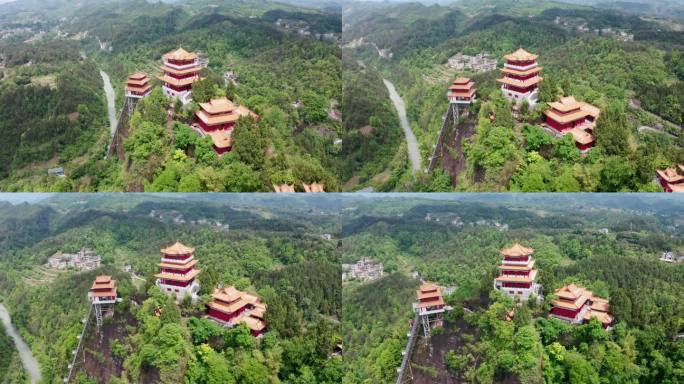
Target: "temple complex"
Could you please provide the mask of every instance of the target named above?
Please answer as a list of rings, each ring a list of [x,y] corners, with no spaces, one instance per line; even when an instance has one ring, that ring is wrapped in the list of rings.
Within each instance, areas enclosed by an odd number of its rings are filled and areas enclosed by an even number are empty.
[[[665,192],[684,192],[684,165],[680,164],[675,167],[670,167],[666,169],[662,170],[656,170],[657,174],[658,180],[662,187]]]
[[[542,69],[536,61],[538,56],[530,53],[521,48],[515,52],[504,57],[506,61],[502,70],[503,77],[497,80],[502,84],[501,88],[503,96],[519,104],[524,100],[528,102],[530,109],[534,108],[538,99],[538,85],[544,79],[539,76]]]
[[[212,295],[212,300],[207,305],[208,309],[207,313],[208,317],[222,325],[232,327],[240,323],[244,323],[249,328],[252,335],[256,337],[260,337],[266,329],[266,325],[264,321],[264,316],[266,309],[266,305],[262,303],[258,296],[237,290],[234,286],[230,286],[223,288],[215,289]]]
[[[157,277],[156,283],[163,292],[174,295],[178,301],[182,299],[187,295],[195,300],[200,287],[196,280],[197,275],[201,272],[195,268],[197,261],[194,257],[194,248],[185,246],[179,242],[176,243],[166,248],[160,250],[162,254],[161,262],[159,264],[160,272],[154,276]]]
[[[130,75],[126,82],[125,89],[125,97],[140,99],[146,96],[151,92],[152,86],[149,78],[146,74],[142,73],[137,73]]]
[[[503,249],[499,252],[503,255],[503,260],[499,267],[501,275],[494,280],[494,288],[512,297],[516,297],[522,300],[528,300],[533,293],[539,298],[541,295],[541,286],[536,283],[537,269],[534,269],[535,261],[531,256],[534,252],[534,249],[525,247],[517,243],[509,248]]]
[[[544,112],[546,125],[559,134],[563,135],[569,133],[573,135],[577,147],[582,151],[586,151],[593,147],[595,142],[593,131],[600,113],[600,109],[590,104],[583,102],[579,102],[571,96],[561,98],[559,101],[548,103],[551,108]]]
[[[232,148],[232,131],[239,118],[249,116],[259,119],[257,115],[247,108],[243,106],[235,106],[233,102],[224,97],[224,98],[213,99],[206,103],[200,103],[200,109],[195,113],[198,119],[197,123],[203,135],[211,136],[213,149],[219,154],[223,154]]]
[[[602,324],[605,329],[609,329],[614,318],[608,313],[609,309],[609,300],[595,296],[593,292],[574,284],[570,284],[560,288],[555,291],[555,295],[557,299],[552,301],[551,316],[573,324],[581,324],[589,321],[592,317],[596,317]]]
[[[170,97],[178,98],[186,105],[191,99],[191,94],[192,84],[197,81],[202,67],[199,61],[197,54],[188,52],[182,48],[178,49],[163,55],[163,64],[160,68],[164,74],[157,77],[163,84],[162,89],[164,94]]]
[[[455,79],[452,84],[449,88],[447,94],[450,103],[469,105],[475,101],[476,97],[475,93],[476,93],[475,83],[471,79],[463,77],[458,77],[460,78]]]

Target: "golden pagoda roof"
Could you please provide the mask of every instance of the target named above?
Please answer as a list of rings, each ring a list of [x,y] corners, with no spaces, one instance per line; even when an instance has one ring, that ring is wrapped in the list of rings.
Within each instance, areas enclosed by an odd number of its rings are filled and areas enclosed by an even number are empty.
[[[530,259],[526,265],[521,265],[507,264],[504,262],[497,267],[500,269],[505,270],[520,271],[529,270],[533,268],[535,264],[535,260],[534,259]]]
[[[181,79],[177,79],[173,77],[167,75],[163,75],[161,76],[157,76],[157,78],[161,81],[172,85],[178,87],[190,85],[197,81],[199,79],[196,77],[187,78]]]
[[[656,170],[657,174],[664,180],[669,183],[677,183],[683,180],[684,180],[684,175],[682,175],[678,174],[675,168],[671,167],[670,167],[663,170]]]
[[[145,77],[137,79],[129,78],[126,82],[127,85],[136,86],[143,86],[149,83],[149,79],[147,76],[143,76]]]
[[[537,55],[530,53],[521,47],[521,48],[510,54],[504,56],[505,60],[516,61],[532,61],[537,59],[538,55]]]
[[[265,312],[265,308],[255,308],[250,312],[250,316],[260,319],[263,319],[264,317]]]
[[[467,84],[471,82],[471,79],[466,77],[457,77],[453,82],[454,85],[462,85]]]
[[[448,88],[450,91],[459,90],[468,90],[473,89],[474,85],[474,82],[468,82],[470,83],[462,84],[453,84]]]
[[[500,253],[505,256],[515,256],[513,257],[526,256],[531,255],[535,250],[531,248],[525,247],[518,243],[517,243],[510,247],[502,249]]]
[[[472,97],[476,92],[476,91],[474,88],[467,90],[460,91],[462,90],[450,90],[448,94],[449,97]]]
[[[433,283],[428,282],[424,282],[426,283],[421,284],[419,290],[419,291],[424,292],[438,291],[439,290],[439,286]]]
[[[577,101],[573,96],[567,96],[569,97],[564,97],[559,100],[561,101],[555,102],[549,102],[548,104],[553,108],[561,112],[566,113],[580,108],[580,104]]]
[[[100,275],[95,278],[95,283],[107,283],[111,281],[111,276],[105,275]]]
[[[178,241],[176,241],[173,245],[160,249],[161,253],[168,255],[181,255],[190,254],[194,252],[195,248],[190,247],[186,246]]]
[[[177,49],[169,52],[163,55],[164,58],[170,60],[174,60],[185,61],[197,59],[197,55],[195,53],[191,53],[185,50],[181,47]]]
[[[570,284],[556,290],[554,293],[560,300],[553,300],[551,303],[553,306],[575,310],[581,308],[593,295],[591,291],[587,291],[585,288],[577,286],[574,284]]]
[[[189,68],[179,69],[174,68],[166,65],[163,65],[159,67],[164,73],[170,73],[176,75],[185,75],[194,73],[198,73],[200,72],[202,68],[198,65]]]
[[[512,68],[504,67],[500,70],[504,73],[507,74],[522,76],[524,76],[540,72],[543,68],[544,67],[539,66],[535,66],[535,67],[525,70],[520,70]]]
[[[155,274],[155,278],[156,277],[160,279],[176,281],[182,282],[186,282],[191,280],[197,276],[201,272],[202,271],[198,269],[194,269],[184,274],[177,274],[165,273],[167,272]]]
[[[584,320],[589,321],[592,317],[596,317],[602,324],[608,324],[612,323],[613,319],[611,315],[607,313],[602,311],[597,311],[592,309],[588,311],[587,311],[584,317]]]
[[[501,275],[495,279],[498,281],[507,282],[511,282],[532,283],[536,279],[537,271],[536,269],[531,269],[528,276],[512,275]]]
[[[256,318],[249,316],[244,316],[240,317],[239,322],[243,323],[251,330],[257,332],[261,331],[266,328],[266,326],[264,322]]]
[[[134,73],[129,76],[129,80],[140,80],[148,78],[147,74],[141,72],[138,72]]]
[[[295,192],[295,188],[294,185],[283,184],[279,184],[279,185],[274,184],[273,187],[276,193],[291,193]]]
[[[212,294],[212,297],[215,299],[226,302],[232,302],[240,298],[241,298],[241,292],[231,285],[232,286],[225,287],[221,289],[215,289]]]
[[[91,290],[112,289],[116,290],[117,284],[116,280],[112,280],[107,276],[103,276],[108,278],[108,280],[106,281],[99,281],[96,279],[93,283],[90,289]]]
[[[579,127],[576,127],[569,131],[572,135],[575,141],[580,144],[583,145],[589,144],[595,141],[594,135],[590,133]]]
[[[248,305],[249,304],[240,298],[235,301],[228,304],[215,300],[208,303],[207,304],[208,307],[227,314],[231,314]]]
[[[445,303],[442,297],[441,296],[433,300],[427,301],[419,301],[416,306],[419,308],[424,308],[441,305],[445,305]]]
[[[310,193],[316,193],[325,192],[324,188],[324,184],[315,182],[314,182],[310,184],[302,183],[303,189],[304,187],[305,192]]]
[[[131,91],[135,92],[144,93],[151,89],[151,84],[145,84],[147,85],[137,86],[133,86],[127,85],[125,88],[126,91]]]
[[[592,301],[591,309],[597,311],[608,312],[609,310],[609,300],[602,298],[592,296],[591,302]]]
[[[498,79],[496,80],[501,83],[523,88],[531,86],[537,84],[544,79],[539,76],[523,80],[514,79],[506,77]]]
[[[197,264],[197,259],[194,259],[182,264],[176,263],[171,263],[163,262],[158,264],[160,267],[165,268],[171,269],[184,270],[193,267]]]
[[[231,112],[236,108],[232,101],[224,97],[221,98],[212,99],[208,102],[204,103],[200,103],[200,107],[205,111],[210,114],[214,114],[227,113]]]

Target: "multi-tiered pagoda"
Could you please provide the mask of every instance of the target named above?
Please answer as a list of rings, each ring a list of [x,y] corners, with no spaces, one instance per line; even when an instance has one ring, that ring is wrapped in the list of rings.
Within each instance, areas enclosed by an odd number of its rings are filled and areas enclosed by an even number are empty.
[[[146,96],[151,92],[152,86],[149,78],[146,74],[142,73],[137,73],[130,75],[126,82],[125,89],[125,96],[128,97],[138,99],[142,98]]]
[[[157,78],[163,82],[162,90],[166,96],[178,98],[185,104],[191,100],[191,94],[192,84],[198,80],[201,67],[198,57],[195,53],[188,52],[182,48],[180,48],[163,55],[163,65],[159,68],[163,71],[163,75]]]
[[[659,182],[663,188],[664,192],[684,192],[684,165],[681,164],[676,167],[670,167],[663,170],[657,170],[657,174]]]
[[[97,276],[88,293],[88,298],[92,304],[112,304],[116,303],[117,297],[117,284],[116,280],[112,280],[111,276],[101,275],[102,276]]]
[[[469,105],[475,101],[476,97],[476,91],[475,84],[470,78],[460,77],[454,80],[447,93],[448,98],[450,103]]]
[[[195,279],[201,270],[195,268],[197,261],[194,257],[194,248],[186,246],[177,241],[175,244],[161,250],[162,256],[160,264],[159,262],[160,273],[156,274],[157,280],[156,282],[160,289],[166,293],[175,295],[178,301],[187,295],[196,300],[200,286]]]
[[[436,285],[432,283],[422,283],[417,293],[417,301],[414,305],[414,308],[419,315],[426,315],[439,313],[443,313],[445,310],[445,303],[440,288]]]
[[[594,146],[594,138],[593,131],[600,113],[600,109],[590,104],[583,102],[579,102],[571,96],[561,98],[558,102],[552,102],[548,103],[551,108],[544,112],[546,125],[560,134],[564,134],[571,133],[576,141],[576,146],[582,151],[586,151]]]
[[[538,98],[538,85],[543,79],[540,75],[541,68],[536,61],[538,56],[530,53],[521,48],[514,53],[504,56],[506,62],[502,71],[504,77],[496,80],[502,84],[501,89],[504,97],[514,101],[519,104],[526,99],[531,109],[536,105]]]
[[[233,285],[222,289],[215,289],[212,295],[212,300],[207,304],[208,310],[208,317],[222,325],[232,327],[240,323],[244,323],[250,330],[253,336],[258,337],[262,335],[266,328],[264,320],[264,314],[266,310],[266,305],[262,303],[259,297],[248,293],[237,290]]]
[[[495,279],[494,286],[496,289],[512,297],[516,297],[522,300],[528,300],[532,293],[540,297],[540,285],[536,283],[537,269],[534,269],[535,261],[532,257],[534,249],[525,247],[517,243],[513,247],[500,250],[503,257],[503,262],[499,266],[500,272],[500,276]]]
[[[232,146],[232,131],[236,123],[240,117],[252,116],[257,120],[259,116],[244,106],[235,106],[231,101],[224,97],[222,98],[213,99],[206,103],[200,103],[200,108],[196,113],[198,120],[197,122],[203,133],[211,137],[214,150],[220,155],[230,150]]]
[[[592,318],[595,317],[601,322],[604,328],[608,329],[613,321],[613,317],[608,313],[609,309],[609,300],[595,296],[593,292],[574,284],[571,284],[560,288],[555,291],[555,295],[557,299],[552,301],[551,316],[573,324],[579,324],[587,322]]]

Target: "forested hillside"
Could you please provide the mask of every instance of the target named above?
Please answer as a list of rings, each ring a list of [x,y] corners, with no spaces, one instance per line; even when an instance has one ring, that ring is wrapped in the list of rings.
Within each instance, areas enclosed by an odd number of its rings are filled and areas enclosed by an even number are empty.
[[[158,198],[147,196],[131,208],[85,208],[81,203],[68,208],[59,197],[45,205],[0,206],[0,222],[4,228],[15,228],[13,234],[3,230],[3,251],[0,255],[0,292],[16,326],[40,363],[45,382],[62,382],[83,325],[81,321],[88,312],[87,292],[96,275],[108,274],[118,281],[118,293],[123,301],[115,305],[114,316],[106,319],[100,336],[91,328],[85,339],[85,363],[77,362],[75,383],[120,382],[175,383],[181,382],[208,383],[302,382],[339,383],[342,360],[333,354],[335,346],[342,341],[337,319],[341,316],[340,269],[334,243],[323,238],[322,231],[332,231],[338,223],[322,218],[314,227],[299,213],[290,211],[286,216],[236,203],[230,209],[226,203],[193,202],[176,197]],[[265,322],[269,326],[262,340],[252,337],[246,327],[224,328],[204,317],[210,294],[219,284],[257,293],[267,306]],[[161,255],[158,250],[178,240],[194,247],[199,269],[200,299],[194,303],[183,301],[178,303],[160,291],[153,281]],[[47,258],[58,251],[75,252],[85,247],[102,256],[102,267],[92,271],[58,270],[46,265]],[[16,357],[3,355],[2,365],[10,367],[8,377],[20,375]],[[174,221],[180,214],[187,222]],[[131,272],[123,272],[130,264]]]
[[[660,187],[652,181],[657,170],[682,161],[681,129],[682,121],[682,51],[684,35],[677,26],[629,14],[551,2],[493,2],[466,1],[452,6],[426,6],[412,3],[389,5],[358,3],[345,12],[344,52],[394,82],[407,106],[407,114],[419,142],[422,159],[430,161],[448,105],[444,92],[456,76],[468,76],[475,80],[479,102],[471,108],[470,117],[460,123],[461,127],[475,127],[459,144],[449,144],[448,151],[452,157],[463,158],[463,167],[444,164],[428,175],[412,175],[401,167],[389,166],[382,173],[401,173],[402,183],[369,182],[364,185],[401,190],[530,191],[660,191]],[[503,99],[496,79],[500,74],[498,70],[478,73],[448,69],[446,60],[458,53],[473,55],[487,51],[502,64],[502,57],[521,47],[540,56],[538,62],[543,68],[539,107],[512,116],[510,103]],[[597,106],[603,113],[596,129],[596,146],[584,157],[571,140],[556,139],[538,128],[547,102],[569,95]],[[633,35],[633,41],[622,41],[611,34],[619,31]],[[383,85],[377,79],[375,87]]]
[[[0,189],[11,190],[98,191],[271,191],[273,184],[294,184],[300,190],[303,183],[320,182],[331,192],[340,188],[337,157],[340,145],[333,142],[342,134],[337,103],[341,102],[341,56],[333,41],[342,33],[339,14],[275,3],[223,1],[218,4],[191,1],[169,4],[129,0],[92,4],[51,3],[52,13],[33,4],[0,6],[0,27],[8,29],[10,38],[2,40],[4,66],[0,86],[4,103],[4,132],[9,143],[0,153],[4,164],[0,170]],[[105,159],[110,140],[100,70],[110,74],[116,95],[117,114],[123,104],[123,83],[132,72],[147,72],[154,80],[162,55],[181,46],[199,54],[208,62],[194,91],[195,101],[186,106],[170,105],[155,78],[153,94],[139,105],[121,133],[125,136],[123,159]],[[220,157],[211,149],[211,141],[190,130],[199,103],[217,97],[227,97],[259,114],[259,122],[244,121],[236,127],[232,152]],[[48,175],[47,168],[62,166],[66,177]],[[21,7],[20,17],[9,18],[15,7]],[[231,81],[224,75],[231,72]]]
[[[683,265],[659,261],[662,252],[682,249],[678,220],[647,212],[596,207],[582,211],[575,207],[576,197],[537,196],[535,207],[521,208],[515,198],[503,203],[423,202],[409,207],[397,202],[376,204],[375,209],[345,214],[342,243],[344,263],[367,257],[383,263],[386,276],[369,282],[350,281],[343,286],[343,326],[347,354],[344,383],[394,383],[407,338],[418,281],[409,276],[415,271],[423,279],[454,290],[444,298],[455,310],[445,313],[445,328],[435,328],[429,341],[435,350],[429,356],[421,329],[411,361],[413,379],[415,383],[473,381],[480,383],[676,383],[684,380],[684,340],[676,338],[684,329]],[[502,259],[499,250],[516,242],[533,248],[544,298],[539,304],[527,303],[521,307],[491,287]],[[573,326],[547,317],[554,290],[568,283],[582,284],[610,301],[610,309],[616,320],[611,331],[606,331],[594,322]],[[627,195],[613,195],[615,203],[631,204]],[[585,207],[593,205],[591,195],[584,195]],[[669,205],[677,205],[676,199],[671,199]]]

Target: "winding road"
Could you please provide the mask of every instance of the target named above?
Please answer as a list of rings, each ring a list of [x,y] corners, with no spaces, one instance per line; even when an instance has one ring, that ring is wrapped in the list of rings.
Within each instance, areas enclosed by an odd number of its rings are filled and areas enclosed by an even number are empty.
[[[106,96],[107,102],[108,115],[110,126],[110,133],[113,138],[116,131],[117,125],[117,119],[115,105],[115,93],[111,83],[110,78],[104,71],[100,70],[100,74],[103,80],[104,86],[104,91]]]
[[[416,137],[412,131],[406,114],[405,103],[396,90],[392,82],[386,79],[382,79],[389,93],[392,102],[399,116],[400,122],[406,137],[409,159],[411,162],[413,174],[422,170],[420,153]]]
[[[11,322],[11,319],[9,313],[4,305],[0,303],[0,320],[4,326],[7,332],[13,339],[16,347],[19,353],[19,356],[32,384],[38,384],[41,380],[41,376],[39,363],[33,356],[31,351],[27,345],[23,340],[14,326]]]

